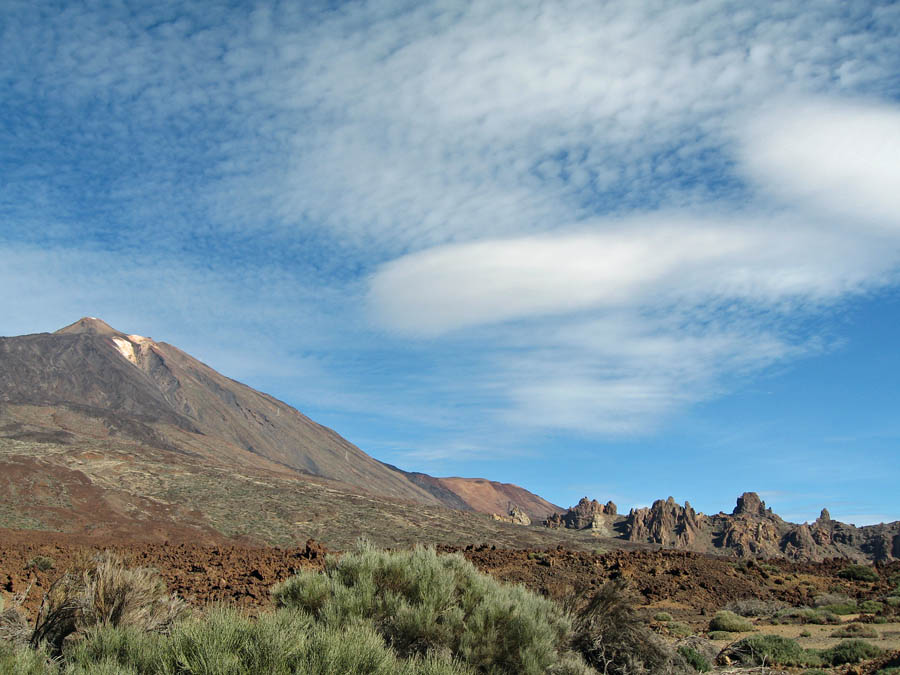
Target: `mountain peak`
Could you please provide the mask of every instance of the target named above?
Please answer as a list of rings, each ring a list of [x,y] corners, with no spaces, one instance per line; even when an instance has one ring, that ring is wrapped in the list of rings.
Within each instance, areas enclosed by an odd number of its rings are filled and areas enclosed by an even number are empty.
[[[101,319],[94,317],[84,317],[67,326],[56,331],[54,334],[77,334],[98,335],[102,336],[109,335],[122,335],[123,333],[115,329]]]

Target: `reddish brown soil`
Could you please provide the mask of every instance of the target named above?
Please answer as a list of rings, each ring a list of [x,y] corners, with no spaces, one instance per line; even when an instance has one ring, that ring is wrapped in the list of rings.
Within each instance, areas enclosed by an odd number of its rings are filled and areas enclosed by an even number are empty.
[[[253,609],[269,605],[269,588],[304,568],[321,569],[324,565],[324,549],[311,540],[306,546],[288,549],[251,547],[225,543],[217,546],[173,542],[122,544],[112,540],[43,532],[0,530],[0,590],[10,601],[17,595],[27,593],[23,607],[30,617],[36,613],[44,592],[80,556],[89,556],[107,549],[117,553],[130,566],[158,569],[170,590],[194,605],[201,606],[210,602],[223,602]],[[40,555],[53,560],[53,568],[44,572],[28,564]]]
[[[900,562],[881,569],[881,583],[852,583],[835,576],[847,563],[839,560],[805,564],[772,561],[762,564],[678,551],[618,551],[602,554],[557,549],[540,551],[497,550],[485,545],[466,549],[462,553],[480,569],[501,580],[524,585],[540,593],[563,601],[583,599],[605,582],[620,578],[626,581],[639,605],[665,609],[682,620],[695,623],[707,620],[702,618],[733,600],[752,597],[783,602],[792,606],[811,604],[814,595],[838,590],[860,599],[879,597],[891,587],[886,579],[900,573]],[[171,591],[197,606],[212,602],[227,602],[254,609],[269,606],[269,587],[304,568],[322,569],[325,550],[313,541],[295,548],[263,548],[223,542],[215,545],[173,541],[162,543],[125,543],[112,539],[41,532],[0,529],[0,591],[8,600],[28,591],[23,608],[31,615],[36,612],[44,591],[79,557],[110,548],[131,565],[157,568]],[[53,568],[43,572],[28,564],[41,555],[53,560]]]

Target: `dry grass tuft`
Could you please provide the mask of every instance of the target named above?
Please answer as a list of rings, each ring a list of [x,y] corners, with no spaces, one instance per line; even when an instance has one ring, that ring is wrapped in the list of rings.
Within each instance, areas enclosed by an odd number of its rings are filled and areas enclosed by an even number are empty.
[[[30,641],[33,647],[45,643],[56,652],[60,651],[64,641],[71,635],[93,626],[128,626],[147,631],[163,631],[187,610],[182,600],[168,594],[164,584],[155,571],[144,568],[128,569],[118,557],[108,551],[89,561],[80,561],[52,585],[44,597]]]

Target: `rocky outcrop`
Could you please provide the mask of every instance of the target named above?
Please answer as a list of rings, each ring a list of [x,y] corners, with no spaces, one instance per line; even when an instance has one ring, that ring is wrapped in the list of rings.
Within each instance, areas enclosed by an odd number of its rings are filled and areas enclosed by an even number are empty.
[[[702,524],[703,516],[698,516],[687,500],[682,507],[671,496],[666,500],[656,500],[650,508],[632,509],[627,518],[626,523],[627,538],[631,541],[636,541],[660,544],[667,547],[694,549],[702,538]]]
[[[759,516],[764,517],[771,516],[772,512],[771,508],[767,509],[765,505],[756,492],[744,492],[738,499],[735,507],[732,513],[733,516],[739,516],[743,515],[750,516]]]
[[[494,520],[514,524],[527,526],[531,524],[531,518],[522,510],[518,506],[513,504],[509,510],[506,516],[499,515],[495,513],[491,514]]]
[[[564,528],[580,530],[588,529],[601,530],[607,530],[610,524],[610,520],[617,516],[617,507],[612,501],[608,501],[604,506],[596,500],[589,500],[584,496],[578,504],[562,514],[553,514],[543,522],[547,527],[556,528]]]
[[[860,527],[833,520],[825,508],[814,523],[795,524],[786,522],[773,512],[755,492],[745,492],[737,500],[733,512],[708,515],[695,512],[688,501],[679,506],[671,496],[666,500],[658,500],[649,508],[632,509],[626,517],[616,516],[615,505],[602,506],[595,500],[583,499],[566,513],[546,519],[545,526],[579,529],[592,529],[595,533],[632,542],[700,552],[727,554],[739,557],[783,557],[800,561],[818,561],[834,557],[860,561],[887,561],[900,559],[900,522]]]

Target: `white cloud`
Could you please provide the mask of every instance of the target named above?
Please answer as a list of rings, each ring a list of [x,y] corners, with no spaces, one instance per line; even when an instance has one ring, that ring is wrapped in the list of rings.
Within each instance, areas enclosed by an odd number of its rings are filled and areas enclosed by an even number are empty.
[[[41,17],[32,2],[15,5],[0,37],[0,71],[10,143],[23,166],[9,166],[0,206],[22,216],[17,232],[74,242],[59,273],[77,271],[78,245],[154,250],[176,271],[169,280],[142,273],[143,287],[124,278],[116,254],[91,256],[66,289],[33,283],[49,256],[28,256],[6,277],[24,291],[3,306],[25,317],[28,302],[40,297],[44,316],[81,303],[113,308],[128,298],[130,316],[153,311],[211,328],[227,313],[233,335],[246,336],[261,325],[271,338],[234,345],[267,354],[296,338],[299,349],[389,352],[400,363],[410,342],[366,334],[352,321],[358,280],[374,272],[370,298],[373,316],[401,336],[446,336],[430,346],[459,342],[476,356],[461,367],[451,358],[404,388],[387,407],[413,412],[421,400],[488,400],[483,408],[503,420],[610,432],[647,428],[679,406],[716,394],[729,375],[754,371],[814,350],[816,338],[784,327],[808,311],[891,281],[896,246],[891,232],[797,212],[772,218],[767,190],[778,191],[785,210],[843,203],[868,222],[890,217],[892,167],[883,165],[885,181],[872,174],[871,126],[891,130],[892,113],[813,105],[808,129],[792,111],[778,107],[748,134],[742,160],[763,189],[749,205],[742,169],[733,167],[735,118],[775,97],[889,96],[895,76],[900,13],[862,3],[782,7],[763,2],[735,8],[725,0],[699,3],[503,0],[462,7],[453,3],[352,3],[321,13],[307,4],[260,6],[257,11],[210,9],[208,3],[144,6],[138,14],[92,2]],[[822,151],[820,140],[837,129],[866,151],[862,162]],[[339,385],[372,393],[371,372],[362,368]],[[232,347],[221,345],[219,358],[242,374]],[[789,157],[777,151],[795,131],[799,146]],[[231,256],[262,239],[266,242],[236,264]],[[257,359],[243,370],[279,371]],[[378,392],[347,403],[364,408]]]
[[[393,331],[410,336],[432,337],[490,329],[494,347],[491,386],[503,391],[509,403],[503,418],[522,426],[539,426],[613,434],[646,433],[682,407],[720,393],[726,381],[827,347],[818,338],[799,327],[812,312],[895,282],[900,253],[895,230],[865,226],[873,216],[889,217],[896,166],[891,160],[862,162],[846,171],[838,160],[821,162],[792,181],[786,177],[809,161],[810,139],[801,135],[796,147],[787,143],[783,128],[762,123],[749,128],[745,145],[748,169],[780,184],[779,191],[797,197],[790,210],[779,215],[717,217],[663,214],[592,220],[542,234],[440,246],[406,255],[380,266],[370,281],[369,301],[372,314]],[[830,186],[854,220],[817,217],[801,188],[809,184]],[[892,120],[893,110],[882,107],[871,110],[856,106],[852,117],[839,120],[862,135],[866,120]],[[861,143],[861,152],[876,151],[876,143]],[[820,119],[832,120],[827,114],[810,120],[814,131]],[[857,189],[856,202],[847,196]]]
[[[879,104],[813,99],[783,103],[754,116],[745,131],[742,155],[749,175],[767,190],[774,192],[788,202],[833,218],[836,213],[853,220],[849,230],[870,224],[900,230],[900,108]]]
[[[371,279],[370,300],[376,315],[392,329],[411,334],[435,335],[468,326],[602,308],[653,308],[739,301],[765,304],[830,300],[884,282],[884,274],[898,261],[895,252],[880,248],[876,238],[779,219],[761,224],[690,220],[685,217],[646,216],[622,222],[597,221],[590,230],[450,245],[404,256],[382,266]]]

